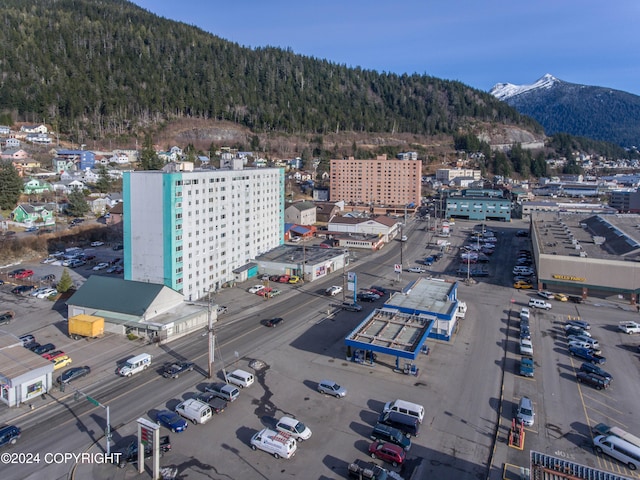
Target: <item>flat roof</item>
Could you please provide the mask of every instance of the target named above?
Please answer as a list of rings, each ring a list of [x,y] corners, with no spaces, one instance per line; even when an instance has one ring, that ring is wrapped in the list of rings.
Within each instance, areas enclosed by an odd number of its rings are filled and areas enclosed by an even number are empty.
[[[626,214],[610,215],[592,215],[561,213],[534,213],[532,223],[541,254],[570,256],[579,257],[581,251],[585,252],[588,258],[623,261],[625,258],[635,260],[640,259],[640,215]]]
[[[403,291],[392,294],[389,300],[384,305],[413,311],[443,315],[449,314],[453,308],[456,302],[451,300],[450,296],[452,291],[455,287],[455,283],[450,283],[443,281],[425,278],[419,278],[414,282],[409,284]]]
[[[25,375],[29,374],[40,369],[42,373],[53,372],[53,366],[52,362],[45,359],[41,356],[23,347],[22,342],[11,334],[4,333],[0,333],[0,378],[5,378],[13,387],[15,385],[14,381],[18,380]]]
[[[257,257],[257,260],[267,261],[288,264],[300,264],[304,262],[307,264],[316,264],[332,260],[345,254],[341,249],[330,249],[313,246],[299,246],[281,245]]]
[[[346,345],[356,348],[374,351],[390,355],[406,358],[415,359],[419,352],[431,329],[433,322],[427,315],[423,314],[416,315],[399,312],[398,310],[381,308],[377,309],[354,330],[349,335],[345,340]]]
[[[543,480],[591,480],[595,479],[602,480],[630,480],[629,478],[615,473],[608,472],[583,465],[561,458],[556,457],[531,450],[530,453],[530,466],[531,478],[537,478]]]

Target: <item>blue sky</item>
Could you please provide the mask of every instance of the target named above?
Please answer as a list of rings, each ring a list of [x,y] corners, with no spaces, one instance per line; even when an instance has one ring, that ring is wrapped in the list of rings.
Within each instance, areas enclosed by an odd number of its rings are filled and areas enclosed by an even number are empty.
[[[443,79],[456,80],[487,92],[495,83],[531,84],[547,73],[567,82],[607,87],[640,95],[640,0],[634,0],[537,0],[528,2],[516,0],[400,0],[394,2],[374,0],[326,0],[322,1],[288,0],[246,0],[226,1],[204,0],[132,0],[138,5],[157,15],[196,26],[222,38],[249,47],[272,46],[289,48],[295,53],[328,60],[335,63],[386,72],[425,74]]]

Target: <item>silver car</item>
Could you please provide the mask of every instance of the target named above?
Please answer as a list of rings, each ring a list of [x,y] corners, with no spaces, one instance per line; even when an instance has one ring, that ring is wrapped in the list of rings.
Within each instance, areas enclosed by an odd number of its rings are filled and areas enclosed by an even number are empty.
[[[345,397],[347,393],[346,389],[335,382],[330,380],[321,380],[318,385],[318,391],[325,394],[335,396],[336,398]]]
[[[526,396],[521,398],[518,406],[517,419],[522,421],[525,426],[533,426],[535,418],[535,413],[532,401]]]

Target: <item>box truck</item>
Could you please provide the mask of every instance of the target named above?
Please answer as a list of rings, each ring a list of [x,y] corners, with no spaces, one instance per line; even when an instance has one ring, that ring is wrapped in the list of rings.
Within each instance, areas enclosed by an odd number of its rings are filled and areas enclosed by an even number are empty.
[[[70,337],[76,340],[83,337],[88,338],[96,338],[102,336],[104,333],[104,318],[85,314],[81,314],[70,317],[68,320],[68,332]]]

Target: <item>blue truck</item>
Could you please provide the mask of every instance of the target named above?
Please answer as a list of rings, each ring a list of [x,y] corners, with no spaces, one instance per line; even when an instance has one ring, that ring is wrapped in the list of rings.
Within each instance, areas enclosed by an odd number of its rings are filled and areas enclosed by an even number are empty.
[[[585,348],[569,346],[569,352],[572,356],[576,356],[588,361],[589,362],[595,364],[603,364],[606,362],[606,358],[604,356],[596,354],[593,350]]]

